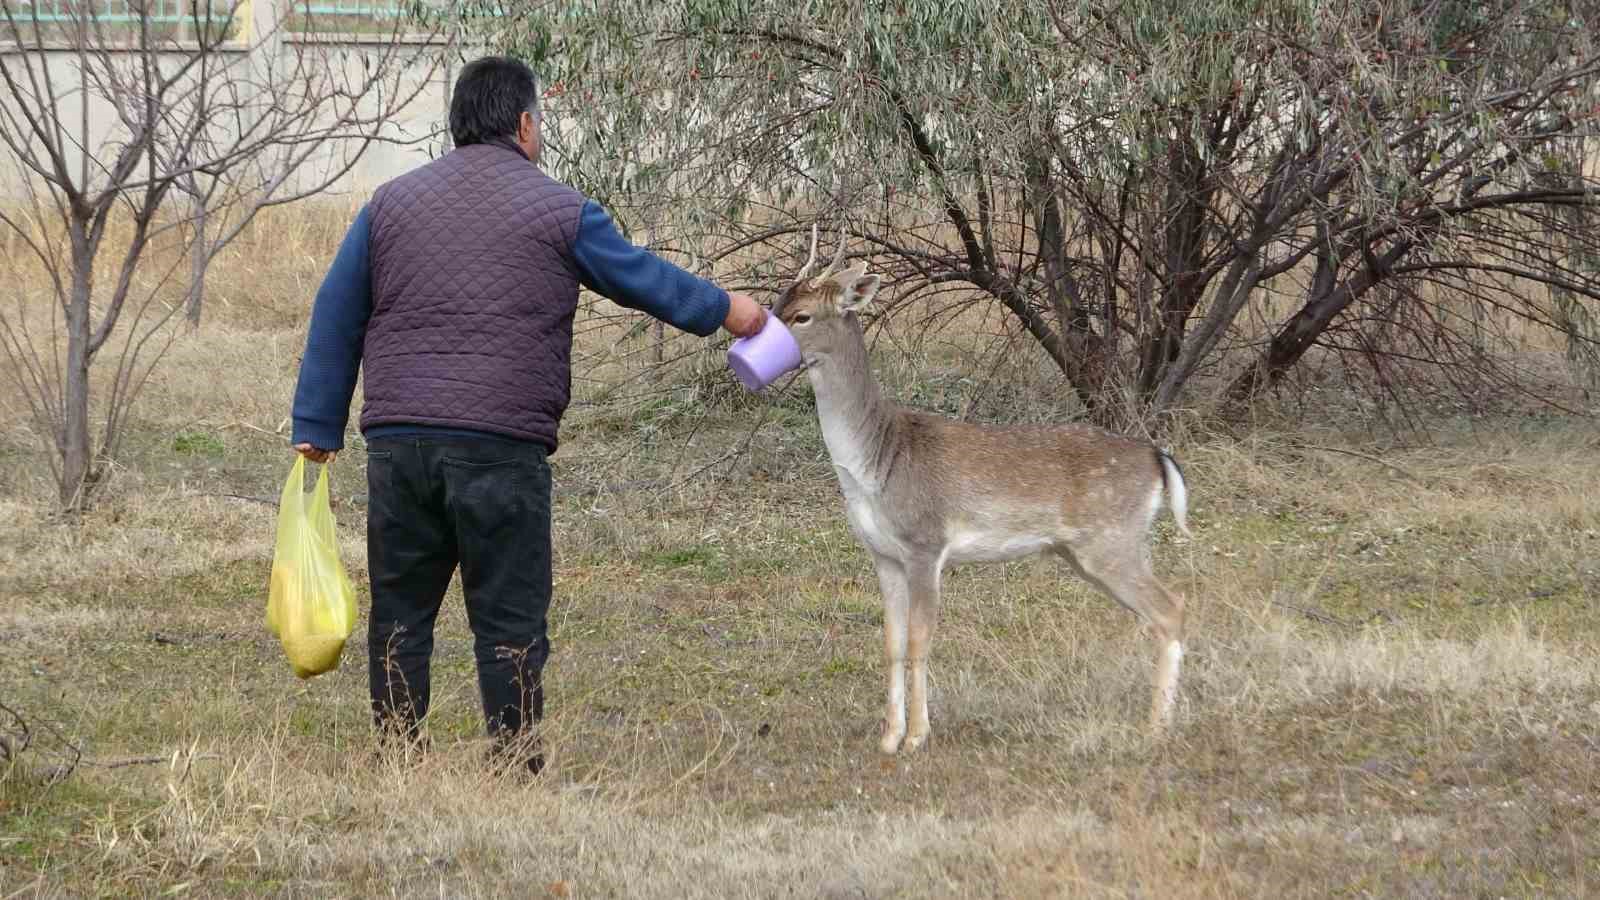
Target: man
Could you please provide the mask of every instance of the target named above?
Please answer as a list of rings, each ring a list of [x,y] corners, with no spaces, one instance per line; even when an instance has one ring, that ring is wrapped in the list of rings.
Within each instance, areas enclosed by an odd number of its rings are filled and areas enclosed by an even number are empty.
[[[416,740],[429,705],[432,631],[448,582],[460,566],[485,716],[500,759],[537,773],[544,763],[531,733],[543,711],[542,671],[549,652],[546,616],[551,594],[549,455],[556,450],[558,425],[569,401],[572,326],[580,285],[699,336],[710,335],[720,326],[741,337],[760,331],[766,312],[747,295],[729,293],[625,241],[602,208],[539,170],[541,120],[535,74],[516,59],[484,57],[461,70],[448,114],[455,151],[381,186],[355,218],[317,295],[294,401],[293,448],[313,462],[330,462],[341,448],[358,368],[364,366],[365,401],[359,423],[368,446],[368,549],[372,604],[369,632],[370,703],[380,734]]]

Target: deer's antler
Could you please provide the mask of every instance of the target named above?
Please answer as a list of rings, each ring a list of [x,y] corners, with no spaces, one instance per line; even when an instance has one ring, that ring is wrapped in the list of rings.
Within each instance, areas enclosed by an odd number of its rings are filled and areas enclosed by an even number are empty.
[[[814,223],[812,229],[810,252],[807,261],[800,271],[795,280],[797,284],[805,280],[816,261],[816,255],[818,240],[818,226]]]
[[[812,285],[816,286],[824,279],[832,275],[837,269],[844,256],[846,247],[846,238],[842,228],[839,234],[839,242],[834,256],[826,269],[812,280]]]

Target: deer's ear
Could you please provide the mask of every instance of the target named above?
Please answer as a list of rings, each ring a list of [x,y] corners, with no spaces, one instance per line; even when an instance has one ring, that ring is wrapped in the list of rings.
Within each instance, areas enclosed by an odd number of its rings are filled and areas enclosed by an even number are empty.
[[[857,312],[864,308],[874,297],[879,289],[882,280],[878,274],[864,275],[866,264],[863,262],[856,267],[843,273],[837,278],[841,288],[838,305],[841,312]]]

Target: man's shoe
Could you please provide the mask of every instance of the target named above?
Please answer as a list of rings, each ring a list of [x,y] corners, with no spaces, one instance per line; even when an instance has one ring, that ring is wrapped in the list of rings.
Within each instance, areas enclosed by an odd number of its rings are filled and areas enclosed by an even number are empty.
[[[391,727],[379,726],[376,730],[376,742],[372,757],[375,764],[398,763],[408,767],[418,765],[432,750],[431,737],[418,727],[400,729]]]
[[[486,762],[496,775],[513,775],[536,777],[544,771],[545,761],[540,741],[537,737],[526,738],[518,737],[509,739],[495,738],[486,756]]]

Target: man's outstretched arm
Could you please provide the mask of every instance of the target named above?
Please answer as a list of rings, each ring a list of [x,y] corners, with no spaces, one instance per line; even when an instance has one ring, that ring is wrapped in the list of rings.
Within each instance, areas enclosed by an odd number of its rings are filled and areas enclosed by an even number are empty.
[[[665,260],[646,249],[635,246],[623,237],[606,211],[594,201],[585,202],[573,251],[583,285],[623,306],[640,310],[681,330],[705,337],[721,326],[742,337],[759,331],[765,320],[765,310],[746,294],[727,291]]]

